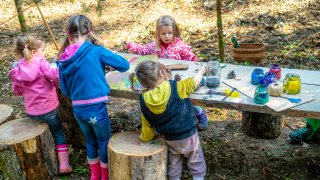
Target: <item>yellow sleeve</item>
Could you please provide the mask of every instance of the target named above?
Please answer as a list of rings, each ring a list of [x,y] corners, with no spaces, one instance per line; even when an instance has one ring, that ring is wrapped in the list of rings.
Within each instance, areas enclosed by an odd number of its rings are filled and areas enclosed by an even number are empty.
[[[142,123],[142,128],[140,136],[140,139],[143,141],[151,141],[154,137],[154,129],[150,124],[145,118],[142,113],[141,117]]]
[[[189,79],[182,80],[177,82],[177,90],[180,98],[183,99],[187,98],[191,95],[190,94],[194,92],[196,88],[196,84],[193,78],[187,78]]]

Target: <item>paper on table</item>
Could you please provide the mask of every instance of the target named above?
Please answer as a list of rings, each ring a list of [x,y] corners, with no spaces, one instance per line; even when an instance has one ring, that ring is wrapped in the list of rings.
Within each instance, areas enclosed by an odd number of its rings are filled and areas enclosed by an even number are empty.
[[[294,96],[291,97],[295,97],[299,96],[299,99],[300,97],[302,101],[299,103],[293,103],[286,99],[279,97],[274,97],[270,96],[269,101],[269,102],[265,104],[267,106],[278,112],[283,111],[283,110],[298,106],[305,103],[312,101],[315,99],[313,96],[304,94],[298,94],[300,95]],[[256,87],[256,86],[251,84],[251,82],[244,80],[237,80],[231,79],[233,80],[224,80],[224,84],[225,83],[235,88],[242,93],[252,98],[253,100]]]

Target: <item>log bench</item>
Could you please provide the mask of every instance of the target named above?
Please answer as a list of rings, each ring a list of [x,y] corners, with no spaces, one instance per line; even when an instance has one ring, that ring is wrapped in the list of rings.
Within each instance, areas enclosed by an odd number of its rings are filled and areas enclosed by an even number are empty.
[[[9,106],[4,104],[0,104],[0,125],[12,119],[13,118],[12,114],[13,110],[13,108]]]
[[[48,126],[47,124],[28,118],[22,118],[24,119],[13,120],[0,126],[0,173],[7,179],[51,179],[58,174],[58,163],[54,145],[54,141]]]

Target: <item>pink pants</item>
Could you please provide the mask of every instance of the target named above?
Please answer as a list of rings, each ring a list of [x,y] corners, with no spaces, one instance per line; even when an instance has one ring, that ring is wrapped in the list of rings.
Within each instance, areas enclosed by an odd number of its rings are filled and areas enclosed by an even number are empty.
[[[200,177],[204,177],[206,173],[206,165],[199,138],[197,131],[195,134],[190,137],[181,140],[167,141],[166,142],[168,146],[168,152],[169,160],[168,173],[169,179],[176,179],[180,178],[182,172],[182,168],[183,162],[184,157],[187,158],[187,164],[190,172],[193,176]]]

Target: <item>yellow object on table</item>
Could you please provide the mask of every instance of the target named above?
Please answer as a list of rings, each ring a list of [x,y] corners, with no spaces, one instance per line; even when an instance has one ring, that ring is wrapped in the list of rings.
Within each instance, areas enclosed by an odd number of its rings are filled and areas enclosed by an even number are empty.
[[[301,80],[299,75],[298,74],[290,73],[288,75],[287,73],[283,82],[283,92],[289,94],[298,94],[300,93],[301,85]]]

